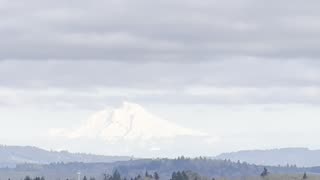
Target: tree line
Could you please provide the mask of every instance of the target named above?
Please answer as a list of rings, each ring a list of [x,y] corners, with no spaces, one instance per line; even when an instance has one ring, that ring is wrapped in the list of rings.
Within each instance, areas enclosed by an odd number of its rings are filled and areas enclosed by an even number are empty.
[[[144,176],[139,174],[136,176],[128,178],[129,177],[122,177],[119,171],[116,168],[111,175],[109,174],[104,173],[103,176],[103,180],[160,180],[160,176],[159,176],[158,172],[154,171],[153,173],[149,173],[148,171],[145,171]],[[171,178],[168,180],[210,180],[209,178],[204,178],[200,176],[196,173],[189,171],[175,171],[171,174]],[[22,180],[45,180],[45,177],[41,177],[37,176],[36,177],[24,176],[26,177]],[[263,178],[269,177],[270,173],[266,167],[265,167],[261,173],[260,176]],[[95,179],[97,178],[93,177],[88,178],[87,176],[83,176],[82,180],[97,180]],[[302,177],[303,180],[308,179],[307,173],[305,172]],[[213,177],[210,179],[212,180],[217,180]],[[7,180],[11,180],[10,178]],[[69,180],[68,178],[65,180]]]

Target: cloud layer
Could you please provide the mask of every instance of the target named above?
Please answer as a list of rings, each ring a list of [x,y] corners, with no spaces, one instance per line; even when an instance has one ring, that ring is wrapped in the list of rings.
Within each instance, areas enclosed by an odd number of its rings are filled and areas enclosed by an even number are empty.
[[[296,104],[319,104],[320,84],[320,63],[313,60],[301,60],[281,61],[264,59],[249,58],[245,59],[233,59],[195,63],[163,63],[159,62],[129,63],[109,61],[33,61],[0,61],[0,104],[7,106],[33,106],[45,107],[49,106],[99,109],[107,105],[120,103],[124,100],[142,103],[214,104],[285,104],[289,103]]]
[[[127,100],[136,102],[169,103],[210,103],[221,104],[290,103],[319,104],[320,65],[317,60],[319,56],[320,24],[317,20],[320,14],[317,8],[320,2],[312,0],[307,3],[297,0],[258,2],[251,0],[206,0],[200,1],[164,0],[159,2],[120,0],[103,1],[95,0],[88,2],[83,0],[77,1],[73,0],[67,1],[31,0],[27,3],[18,1],[0,0],[0,97],[0,105],[39,104],[43,105],[48,104],[67,107],[100,107],[107,102],[112,103]]]
[[[320,2],[313,0],[306,2],[294,0],[258,2],[253,0],[204,0],[200,2],[192,0],[166,0],[155,2],[144,0],[133,1],[127,0],[117,0],[105,1],[93,0],[89,2],[82,0],[59,1],[39,0],[31,0],[27,3],[18,1],[0,0],[0,59],[95,59],[125,61],[187,61],[214,60],[223,57],[262,57],[287,59],[288,58],[309,58],[314,59],[319,58],[319,39],[320,27],[318,6]]]

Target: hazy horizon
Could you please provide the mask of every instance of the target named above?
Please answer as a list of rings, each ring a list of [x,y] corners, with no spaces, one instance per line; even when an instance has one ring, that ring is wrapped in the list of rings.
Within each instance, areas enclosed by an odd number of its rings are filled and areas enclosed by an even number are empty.
[[[75,112],[63,112],[59,111],[51,112],[36,112],[26,109],[13,116],[29,118],[38,116],[39,120],[46,118],[54,121],[55,114],[60,117],[66,117],[73,122],[78,122],[78,124],[68,124],[63,121],[51,123],[55,126],[43,122],[47,128],[28,127],[28,123],[16,128],[18,132],[24,132],[18,128],[25,129],[26,134],[15,134],[16,140],[14,137],[6,140],[2,138],[2,144],[13,145],[28,145],[35,146],[49,150],[67,150],[71,152],[79,152],[108,155],[123,155],[141,157],[176,157],[181,155],[193,157],[202,156],[212,156],[227,152],[232,152],[241,150],[272,149],[292,147],[303,147],[311,149],[320,149],[313,141],[312,136],[314,136],[313,132],[308,133],[309,137],[305,140],[306,136],[300,136],[305,130],[301,127],[306,121],[303,122],[296,127],[290,127],[297,132],[281,132],[287,125],[285,120],[282,124],[278,123],[278,127],[268,130],[268,128],[260,128],[261,122],[265,121],[269,118],[274,118],[286,116],[292,112],[290,110],[280,111],[283,107],[278,106],[276,110],[274,106],[254,106],[250,105],[242,106],[228,106],[228,108],[220,106],[213,106],[214,108],[202,105],[194,105],[190,107],[196,107],[194,112],[187,107],[179,105],[173,105],[169,107],[173,108],[165,115],[162,109],[164,105],[157,105],[161,108],[150,106],[143,107],[149,112],[158,117],[171,122],[181,127],[192,129],[205,133],[211,137],[203,139],[210,141],[209,144],[202,144],[203,149],[200,147],[194,147],[198,150],[191,149],[187,150],[178,149],[166,156],[157,145],[157,141],[153,143],[149,153],[129,151],[125,152],[116,150],[110,151],[110,142],[98,138],[94,141],[87,139],[89,137],[83,137],[79,136],[77,140],[71,138],[69,142],[66,138],[56,136],[52,136],[52,130],[57,129],[65,129],[74,130],[80,127],[94,115],[102,110],[110,111],[121,107],[122,103],[95,111],[82,112],[78,115],[72,114]],[[224,121],[208,127],[211,117],[207,114],[218,114],[219,119]],[[173,112],[175,108],[183,109],[193,113],[192,118],[185,113],[180,114]],[[232,117],[242,117],[246,117],[251,119],[246,119],[246,123],[237,124]],[[195,122],[190,120],[198,116],[203,116],[202,121]],[[11,121],[11,127],[8,131],[14,128],[19,120],[15,121]],[[294,118],[296,119],[304,115],[303,113],[296,113]],[[258,116],[264,116],[263,120],[255,122]],[[289,138],[295,137],[294,141],[288,141]],[[302,143],[297,141],[299,137],[302,139]],[[248,122],[252,125],[250,127],[246,126]],[[7,130],[4,130],[0,133],[5,134]],[[178,145],[183,140],[177,140]],[[184,122],[187,118],[191,122]],[[239,143],[243,140],[247,140],[247,142]],[[300,106],[292,106],[295,109]],[[236,123],[232,127],[230,123]],[[220,122],[217,120],[211,123]],[[186,143],[193,143],[193,140]],[[315,108],[313,113],[317,113]],[[273,136],[277,135],[276,140]],[[29,130],[33,128],[34,132]],[[127,144],[121,141],[122,144]]]

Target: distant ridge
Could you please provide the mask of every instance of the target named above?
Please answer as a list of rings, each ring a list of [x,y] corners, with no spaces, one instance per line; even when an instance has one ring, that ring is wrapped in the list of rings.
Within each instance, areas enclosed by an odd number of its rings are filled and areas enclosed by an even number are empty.
[[[226,177],[235,178],[249,176],[259,176],[265,167],[266,166],[260,166],[244,163],[233,162],[225,160],[215,160],[204,158],[186,158],[183,157],[175,159],[161,158],[153,159],[140,159],[127,161],[123,161],[111,163],[57,163],[46,165],[23,164],[11,169],[5,168],[0,168],[0,175],[1,179],[8,179],[10,178],[16,180],[23,179],[25,175],[34,176],[40,175],[45,176],[46,180],[69,179],[76,179],[77,173],[79,171],[84,175],[88,177],[96,177],[103,180],[102,173],[112,174],[114,170],[118,170],[122,177],[127,177],[130,179],[137,176],[138,174],[142,175],[141,180],[153,180],[150,178],[145,178],[144,175],[147,172],[151,173],[156,172],[159,174],[162,180],[170,179],[174,171],[191,171],[207,177],[216,177],[220,179],[219,177]],[[289,167],[267,166],[268,171],[273,174],[297,174],[302,177],[303,172],[314,173],[320,172],[317,170],[305,168]],[[209,180],[209,178],[202,179],[197,177],[198,180]],[[195,178],[189,178],[191,180],[195,180]]]
[[[109,156],[97,155],[81,153],[71,153],[67,151],[49,151],[39,148],[31,146],[12,146],[0,145],[0,167],[14,167],[18,164],[28,163],[39,164],[46,164],[58,162],[65,162],[63,163],[72,162],[83,162],[87,163],[98,162],[109,162],[122,161],[131,159],[130,157],[122,156]]]
[[[247,150],[229,153],[223,153],[213,158],[218,159],[229,159],[233,161],[240,161],[260,165],[268,165],[275,166],[279,165],[283,166],[290,165],[295,165],[301,167],[305,167],[320,166],[320,150],[311,150],[307,148],[279,148],[281,149],[259,150]]]
[[[110,156],[98,155],[82,153],[73,153],[66,151],[50,151],[42,149],[37,147],[29,146],[12,146],[0,145],[0,167],[14,167],[19,164],[31,163],[34,164],[46,164],[63,162],[66,163],[73,162],[94,163],[98,163],[102,162],[107,163],[121,161],[127,161],[132,159],[132,157],[126,156]],[[235,162],[239,161],[257,165],[278,166],[295,165],[299,167],[309,167],[320,166],[320,150],[311,150],[307,148],[280,148],[282,149],[259,150],[247,150],[229,153],[224,153],[217,156],[213,157],[213,159],[221,159],[223,160],[228,159]]]

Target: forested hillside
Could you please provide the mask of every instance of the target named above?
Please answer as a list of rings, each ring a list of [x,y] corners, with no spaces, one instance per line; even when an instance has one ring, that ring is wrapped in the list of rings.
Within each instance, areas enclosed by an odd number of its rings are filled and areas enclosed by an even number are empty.
[[[261,166],[253,165],[247,163],[233,162],[229,160],[214,160],[203,158],[198,158],[192,159],[182,157],[175,159],[152,159],[134,160],[110,163],[55,163],[47,165],[27,164],[19,165],[15,168],[6,168],[0,169],[0,177],[6,179],[10,178],[17,179],[22,179],[25,175],[36,176],[44,176],[50,179],[77,179],[77,173],[80,171],[83,176],[89,177],[93,177],[97,179],[103,179],[105,174],[111,174],[116,170],[120,173],[122,177],[126,177],[128,179],[133,178],[139,175],[141,176],[148,172],[152,174],[155,172],[164,179],[170,179],[173,172],[182,171],[190,171],[195,172],[205,177],[215,178],[224,177],[230,177],[259,176],[265,167]],[[271,174],[301,174],[306,171],[310,171],[312,169],[299,168],[292,166],[279,167],[275,166],[266,167]]]
[[[275,166],[280,165],[284,166],[288,164],[294,164],[300,167],[305,167],[320,166],[320,150],[312,150],[305,148],[283,148],[281,149],[259,150],[248,150],[229,153],[223,153],[213,158],[218,159],[229,159],[233,161],[239,161],[237,160],[243,161],[254,164],[261,165],[266,165]]]

